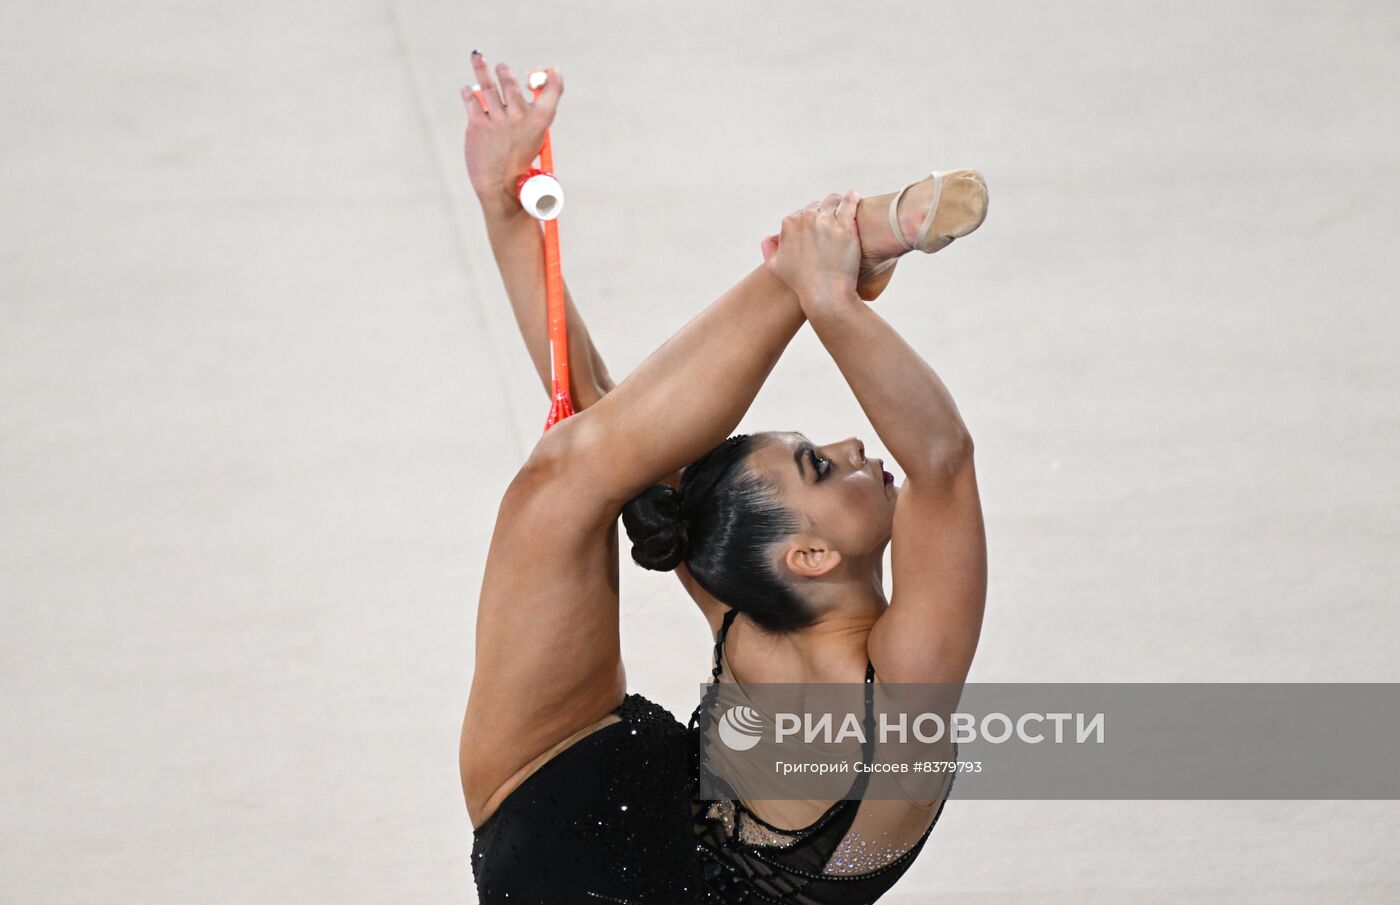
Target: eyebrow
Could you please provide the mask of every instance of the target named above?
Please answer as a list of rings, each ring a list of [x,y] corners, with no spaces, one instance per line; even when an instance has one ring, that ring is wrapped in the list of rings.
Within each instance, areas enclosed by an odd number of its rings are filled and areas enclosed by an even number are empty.
[[[809,443],[805,442],[798,445],[795,449],[793,455],[794,462],[803,480],[806,479],[804,462],[807,457],[814,452],[814,447]]]

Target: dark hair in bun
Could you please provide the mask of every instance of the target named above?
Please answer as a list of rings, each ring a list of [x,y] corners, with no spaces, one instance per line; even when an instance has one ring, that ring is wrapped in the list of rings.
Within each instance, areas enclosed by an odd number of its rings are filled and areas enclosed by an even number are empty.
[[[632,546],[632,557],[637,564],[650,570],[671,571],[683,562],[703,589],[727,605],[749,616],[758,625],[773,631],[789,631],[811,623],[811,610],[778,575],[771,561],[770,546],[798,530],[800,523],[794,514],[779,502],[770,484],[747,469],[744,463],[760,441],[750,435],[735,435],[683,470],[678,490],[658,483],[625,505],[621,517]]]
[[[680,494],[676,489],[664,484],[655,484],[626,505],[622,514],[625,530],[633,543],[632,556],[636,564],[653,571],[671,571],[686,559],[688,552],[688,529],[680,506]]]

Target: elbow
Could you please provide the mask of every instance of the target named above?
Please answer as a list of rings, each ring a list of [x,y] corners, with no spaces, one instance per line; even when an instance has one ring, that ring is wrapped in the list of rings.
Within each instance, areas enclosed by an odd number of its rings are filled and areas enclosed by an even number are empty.
[[[941,437],[931,452],[932,464],[937,473],[951,479],[970,470],[972,466],[974,446],[970,433],[964,428],[948,436]]]
[[[906,468],[909,478],[921,484],[944,486],[954,484],[972,472],[974,445],[970,434],[964,429],[952,433],[941,434],[930,442],[917,468]]]
[[[956,467],[964,467],[971,464],[973,457],[974,445],[972,437],[966,428],[962,428],[952,437],[946,441],[946,448],[943,455],[949,464]]]

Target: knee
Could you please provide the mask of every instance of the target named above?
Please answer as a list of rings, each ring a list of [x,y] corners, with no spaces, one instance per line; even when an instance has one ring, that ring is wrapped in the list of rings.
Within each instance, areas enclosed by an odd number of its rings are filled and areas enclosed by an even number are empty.
[[[586,496],[593,483],[589,477],[591,459],[586,426],[576,417],[556,425],[540,439],[509,485],[502,507],[517,509],[528,506],[532,501],[545,497],[553,498]]]
[[[509,484],[500,502],[498,513],[498,522],[511,524],[538,510],[542,502],[547,501],[551,494],[551,488],[555,482],[549,463],[532,456],[519,470]]]
[[[517,477],[532,481],[551,481],[584,473],[596,458],[595,452],[598,447],[594,436],[596,432],[585,415],[578,415],[557,424],[543,435],[535,445],[519,472]]]

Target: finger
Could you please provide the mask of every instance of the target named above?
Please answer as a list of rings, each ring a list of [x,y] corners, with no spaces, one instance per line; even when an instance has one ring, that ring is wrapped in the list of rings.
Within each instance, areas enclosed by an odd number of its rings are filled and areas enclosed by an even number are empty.
[[[471,58],[473,69],[477,82],[472,90],[488,115],[500,112],[500,100],[492,78],[491,71],[483,55],[478,51],[473,51]]]
[[[502,98],[507,109],[513,108],[517,111],[525,111],[526,103],[521,91],[520,86],[513,75],[507,64],[502,63],[497,65],[496,70]]]
[[[860,196],[853,189],[842,196],[835,212],[837,220],[844,223],[854,223]]]
[[[484,121],[488,118],[483,101],[477,96],[481,93],[478,86],[466,86],[459,91],[467,111],[468,125],[480,121]]]
[[[765,237],[761,240],[760,247],[762,258],[765,262],[770,261],[777,250],[779,246],[779,236],[775,235],[770,235]]]
[[[542,73],[546,81],[535,98],[534,110],[547,121],[551,121],[554,115],[564,89],[563,77],[556,68],[548,67],[531,73],[532,80],[537,78],[536,73]]]
[[[805,218],[813,218],[819,211],[820,205],[820,201],[814,201],[802,209],[799,213]]]
[[[838,193],[831,193],[823,199],[818,208],[819,213],[824,214],[834,214],[841,200],[842,196]]]
[[[794,212],[784,217],[781,223],[778,238],[779,245],[793,235],[795,231],[801,229],[804,220],[808,213],[808,209],[805,208]]]

